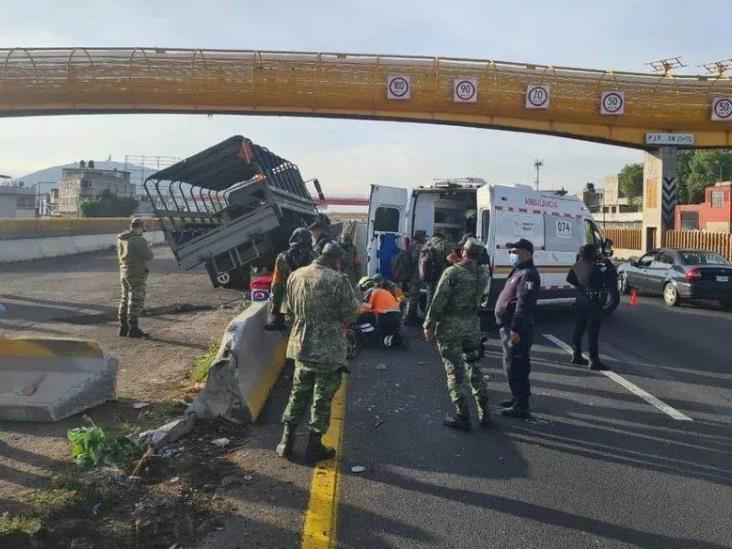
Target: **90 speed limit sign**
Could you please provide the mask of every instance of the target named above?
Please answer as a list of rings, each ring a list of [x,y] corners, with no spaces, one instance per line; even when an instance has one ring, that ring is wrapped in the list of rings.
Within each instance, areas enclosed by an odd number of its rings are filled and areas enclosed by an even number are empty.
[[[624,91],[606,91],[601,93],[600,102],[600,114],[605,115],[620,115],[624,114],[625,103],[624,98]]]
[[[478,78],[459,78],[454,80],[454,88],[453,101],[457,103],[473,103],[477,102],[478,84]]]
[[[728,97],[715,97],[712,104],[711,120],[716,121],[732,121],[732,98]]]
[[[389,75],[387,81],[387,99],[392,100],[408,100],[411,96],[411,83],[409,75]]]
[[[525,109],[549,109],[550,91],[550,86],[546,85],[528,85],[527,87],[525,99]]]

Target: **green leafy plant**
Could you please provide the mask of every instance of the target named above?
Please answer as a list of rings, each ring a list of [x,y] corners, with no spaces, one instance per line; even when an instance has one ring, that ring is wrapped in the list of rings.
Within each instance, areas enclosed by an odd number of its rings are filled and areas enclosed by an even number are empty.
[[[143,452],[141,446],[131,438],[124,436],[111,437],[100,427],[95,424],[90,419],[85,418],[90,422],[90,426],[71,429],[67,432],[67,437],[72,446],[72,456],[78,465],[86,467],[102,465],[111,465],[124,466],[137,457]]]

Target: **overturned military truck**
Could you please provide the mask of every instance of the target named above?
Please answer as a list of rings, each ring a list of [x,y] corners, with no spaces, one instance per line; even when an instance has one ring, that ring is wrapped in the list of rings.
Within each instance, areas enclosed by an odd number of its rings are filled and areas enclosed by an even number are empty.
[[[277,252],[287,248],[288,237],[295,228],[310,223],[320,215],[296,165],[242,136],[235,136],[154,174],[145,180],[144,187],[158,217],[167,243],[172,250],[180,267],[188,269],[204,264],[215,287],[247,289],[251,267],[273,265]],[[315,180],[316,191],[323,198],[319,183]]]

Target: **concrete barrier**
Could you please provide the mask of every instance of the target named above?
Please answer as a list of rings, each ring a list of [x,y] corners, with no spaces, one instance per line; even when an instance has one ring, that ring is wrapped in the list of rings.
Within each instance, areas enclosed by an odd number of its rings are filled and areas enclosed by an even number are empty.
[[[37,238],[0,239],[0,263],[7,263],[73,255],[103,250],[115,247],[117,234],[110,234],[63,236],[56,236]],[[160,231],[150,231],[145,233],[145,238],[152,244],[163,244],[165,235]]]
[[[285,361],[287,339],[282,333],[264,331],[267,320],[268,303],[253,303],[228,325],[205,388],[187,410],[187,414],[195,414],[198,418],[207,419],[222,417],[255,421],[262,409]]]
[[[57,421],[102,403],[116,398],[117,360],[105,356],[99,344],[90,340],[41,338],[0,338],[0,419],[16,421]]]

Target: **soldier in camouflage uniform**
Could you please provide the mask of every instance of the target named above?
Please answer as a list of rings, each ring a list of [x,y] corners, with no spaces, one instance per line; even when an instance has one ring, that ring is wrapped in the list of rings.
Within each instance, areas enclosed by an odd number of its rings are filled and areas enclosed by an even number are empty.
[[[421,286],[419,270],[419,264],[420,252],[426,241],[426,233],[422,230],[417,230],[414,234],[414,238],[406,251],[409,256],[409,263],[411,266],[411,275],[407,283],[408,295],[406,325],[419,326],[421,323],[418,312]]]
[[[119,235],[117,241],[117,252],[120,270],[121,286],[121,296],[118,313],[120,325],[119,335],[122,337],[143,338],[148,335],[139,328],[138,320],[143,310],[146,290],[146,282],[149,271],[146,265],[154,257],[147,240],[143,237],[144,231],[144,225],[143,220],[138,218],[131,221],[129,230]]]
[[[443,424],[453,428],[467,430],[471,429],[465,385],[468,381],[477,405],[481,427],[488,427],[492,424],[488,404],[488,391],[479,363],[483,355],[480,329],[479,308],[487,280],[485,269],[476,262],[485,251],[479,240],[469,239],[463,247],[463,261],[445,270],[438,284],[424,324],[424,336],[429,342],[436,337],[444,363],[450,397],[455,407],[456,414],[447,416]]]
[[[361,260],[358,254],[358,250],[353,241],[352,235],[348,232],[343,232],[340,237],[339,244],[345,254],[343,262],[343,271],[349,278],[353,286],[356,287],[358,281],[361,277]]]
[[[299,268],[310,264],[315,257],[315,253],[312,248],[312,233],[307,229],[303,227],[294,230],[289,240],[289,249],[277,255],[270,289],[271,297],[271,312],[272,322],[266,325],[264,329],[279,331],[285,328],[283,308],[287,281],[291,273]]]
[[[309,464],[335,456],[335,450],[324,446],[320,440],[329,427],[332,400],[341,383],[342,374],[346,371],[346,354],[347,346],[344,325],[355,320],[358,308],[350,281],[340,270],[344,255],[343,250],[334,243],[325,244],[322,254],[311,265],[299,269],[290,276],[287,285],[287,319],[291,329],[287,352],[287,357],[296,361],[291,394],[282,418],[284,425],[283,437],[275,452],[282,457],[291,457],[296,427],[304,417],[311,399],[309,423],[310,432],[305,457]]]

